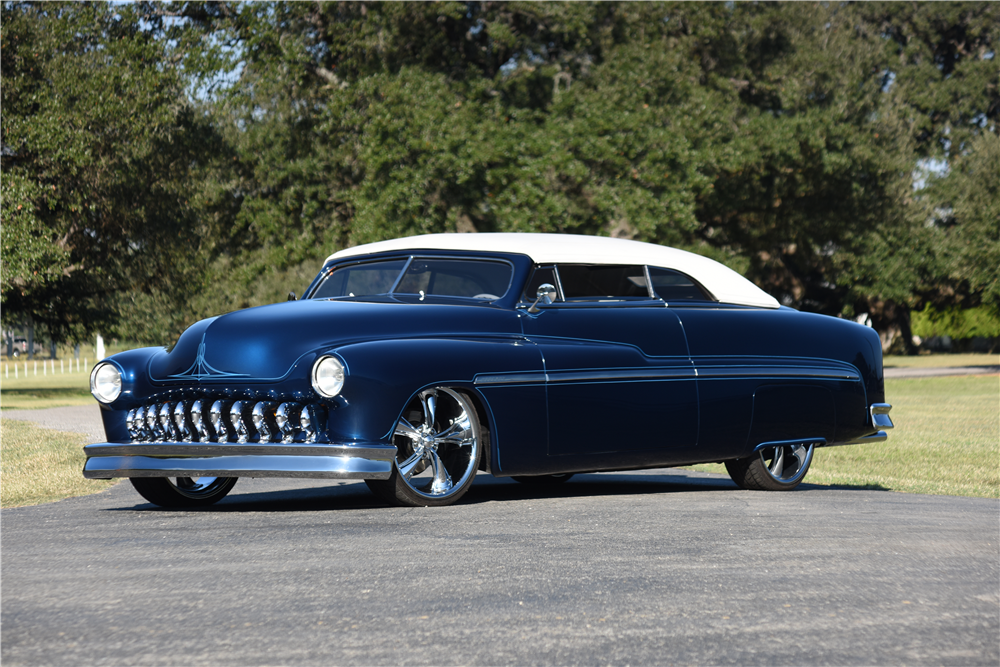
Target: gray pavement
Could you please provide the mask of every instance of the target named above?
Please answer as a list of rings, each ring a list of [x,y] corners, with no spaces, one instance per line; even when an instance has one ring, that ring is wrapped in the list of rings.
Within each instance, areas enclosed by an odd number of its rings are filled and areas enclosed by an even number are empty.
[[[742,492],[721,477],[680,471],[582,475],[553,490],[522,486],[508,480],[478,479],[462,503],[452,507],[410,509],[381,507],[362,483],[325,483],[312,480],[242,480],[218,506],[194,511],[162,510],[145,503],[125,482],[93,496],[2,512],[2,661],[4,665],[505,665],[509,664],[996,665],[1000,660],[1000,609],[998,551],[1000,505],[996,500],[925,496],[805,485],[793,493]]]
[[[0,662],[12,665],[398,665],[474,664],[998,665],[1000,655],[1000,501],[805,485],[793,493],[748,493],[719,475],[671,470],[582,475],[552,490],[481,476],[460,504],[446,508],[389,508],[378,503],[361,482],[241,479],[231,495],[214,507],[188,511],[163,510],[148,504],[124,481],[97,495],[2,512]],[[24,418],[101,440],[97,406],[67,409],[3,412],[3,417]]]
[[[95,400],[94,404],[88,405],[51,408],[6,410],[0,411],[0,415],[4,418],[32,422],[44,428],[62,431],[80,433],[86,435],[89,442],[101,442],[105,440],[103,425],[100,415],[100,409]]]

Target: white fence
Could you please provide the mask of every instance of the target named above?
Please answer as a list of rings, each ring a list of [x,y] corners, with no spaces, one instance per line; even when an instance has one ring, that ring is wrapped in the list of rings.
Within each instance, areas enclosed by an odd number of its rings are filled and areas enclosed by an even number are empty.
[[[87,357],[81,359],[51,359],[28,361],[5,362],[0,364],[2,368],[2,378],[7,379],[14,379],[61,374],[89,373],[91,369]],[[39,363],[42,366],[39,373]]]

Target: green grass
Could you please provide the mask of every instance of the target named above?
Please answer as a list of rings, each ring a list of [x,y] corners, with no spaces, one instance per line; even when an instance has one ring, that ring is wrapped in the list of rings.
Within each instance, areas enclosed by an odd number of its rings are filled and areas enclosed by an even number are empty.
[[[12,373],[6,380],[0,371],[0,409],[34,409],[78,405],[97,404],[89,390],[89,368],[86,372],[59,374],[57,366],[57,374],[52,374],[24,377],[22,373],[18,379],[14,379]],[[29,361],[29,373],[31,368]]]
[[[113,481],[84,479],[81,473],[85,459],[82,449],[85,440],[85,436],[39,428],[28,422],[0,418],[0,506],[5,508],[37,504],[98,492],[110,486]]]
[[[969,353],[967,354],[933,354],[913,356],[892,355],[884,357],[884,368],[922,368],[979,366],[1000,365],[1000,354]]]
[[[953,376],[929,378],[886,380],[887,401],[893,405],[891,417],[895,425],[886,442],[817,449],[806,483],[880,489],[913,493],[1000,498],[1000,378],[996,376]],[[692,467],[701,471],[725,473],[724,465],[713,464]]]

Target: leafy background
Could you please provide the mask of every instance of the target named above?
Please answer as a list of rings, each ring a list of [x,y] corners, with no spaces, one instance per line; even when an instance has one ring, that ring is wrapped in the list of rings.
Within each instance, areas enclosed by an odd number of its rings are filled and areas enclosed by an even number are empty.
[[[608,235],[674,245],[711,256],[739,270],[789,306],[848,318],[867,313],[887,348],[912,349],[913,321],[920,331],[974,319],[976,333],[1000,336],[1000,155],[997,45],[1000,38],[1000,6],[990,3],[275,3],[189,2],[120,4],[4,2],[0,8],[2,23],[2,313],[4,327],[29,321],[58,342],[81,340],[95,332],[162,345],[199,318],[277,300],[309,283],[325,256],[348,245],[426,232],[542,231]]]

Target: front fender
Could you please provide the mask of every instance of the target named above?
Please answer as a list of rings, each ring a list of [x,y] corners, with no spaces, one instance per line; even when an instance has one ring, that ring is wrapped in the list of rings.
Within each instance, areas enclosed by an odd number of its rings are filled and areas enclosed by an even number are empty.
[[[346,364],[348,376],[330,419],[331,438],[372,441],[388,441],[396,422],[405,406],[418,391],[431,386],[463,387],[475,396],[484,408],[495,448],[511,420],[510,409],[494,410],[493,402],[511,403],[507,400],[493,401],[476,387],[476,376],[486,374],[539,373],[543,370],[541,355],[533,344],[518,337],[454,338],[387,340],[348,345],[332,349]],[[545,406],[533,401],[524,406],[523,417],[545,419]],[[544,392],[544,387],[537,384],[520,386],[522,391]],[[517,394],[519,387],[515,385],[508,388]],[[544,435],[546,431],[543,425],[537,432]]]

